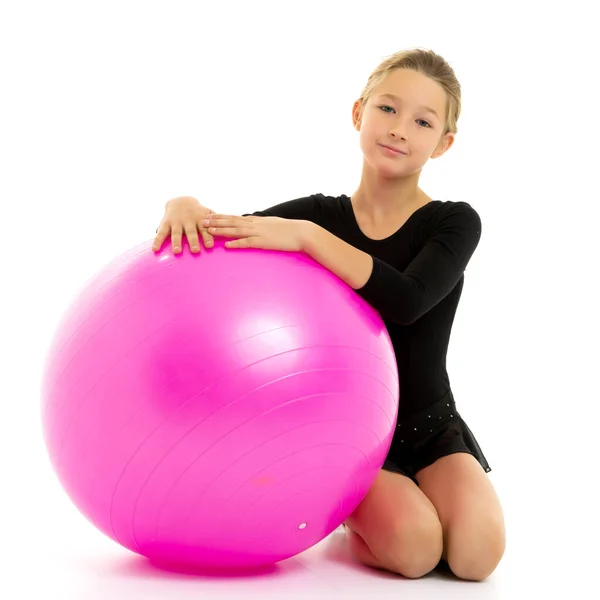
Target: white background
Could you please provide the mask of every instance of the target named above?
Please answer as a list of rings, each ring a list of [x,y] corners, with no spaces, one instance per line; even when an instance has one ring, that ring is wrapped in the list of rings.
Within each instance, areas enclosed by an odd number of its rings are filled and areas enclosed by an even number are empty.
[[[57,1],[3,1],[0,5],[0,191],[2,235],[0,314],[0,596],[6,598],[238,598],[364,597],[365,589],[381,598],[430,597],[524,598],[543,589],[596,595],[588,579],[598,563],[598,363],[598,159],[599,121],[597,29],[589,2],[403,2],[397,1],[203,2]],[[39,408],[42,363],[59,318],[84,283],[107,262],[141,241],[153,238],[168,198],[191,194],[216,211],[242,214],[311,193],[352,194],[360,180],[362,156],[350,112],[371,71],[388,55],[409,47],[431,48],[450,61],[463,87],[463,109],[456,143],[446,155],[425,165],[420,186],[435,199],[468,201],[479,212],[484,226],[480,245],[471,261],[452,336],[447,364],[459,409],[477,437],[493,469],[490,475],[504,505],[509,542],[503,561],[488,582],[471,584],[437,576],[407,582],[351,563],[339,533],[299,557],[281,564],[276,576],[225,581],[163,574],[101,535],[82,518],[61,489],[49,465],[41,436]]]

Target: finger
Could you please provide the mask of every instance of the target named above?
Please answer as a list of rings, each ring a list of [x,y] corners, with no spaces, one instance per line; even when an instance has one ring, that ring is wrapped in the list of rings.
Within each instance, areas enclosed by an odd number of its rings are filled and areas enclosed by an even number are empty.
[[[170,231],[170,226],[166,223],[162,223],[157,230],[157,234],[154,239],[152,246],[152,251],[158,251],[162,246]]]
[[[229,240],[224,244],[228,248],[260,248],[264,247],[260,243],[260,239],[256,237],[250,237],[248,238],[241,238],[233,240]]]
[[[205,218],[202,222],[203,225],[211,225],[226,226],[240,226],[249,222],[245,218],[241,217],[234,216],[228,215],[217,215],[213,214]]]
[[[238,237],[242,236],[244,232],[240,228],[234,227],[210,227],[208,230],[209,233],[215,236],[226,237]]]
[[[206,227],[211,227],[216,226],[220,227],[231,226],[234,224],[232,220],[222,217],[219,218],[211,217],[203,220],[202,225]]]
[[[203,227],[200,227],[200,232],[204,246],[207,248],[212,247],[214,243],[214,239],[212,235]]]
[[[180,253],[182,249],[182,229],[181,225],[176,225],[172,227],[171,237],[172,241],[172,248],[174,253]]]
[[[185,227],[185,231],[186,235],[188,241],[192,252],[197,254],[200,250],[200,246],[198,236],[198,231],[195,223],[186,223]]]

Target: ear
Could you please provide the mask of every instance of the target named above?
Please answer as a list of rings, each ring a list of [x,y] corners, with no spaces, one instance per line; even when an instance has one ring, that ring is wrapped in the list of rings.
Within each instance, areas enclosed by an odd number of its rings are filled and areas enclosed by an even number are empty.
[[[451,133],[446,133],[440,141],[431,156],[431,158],[437,158],[441,156],[448,151],[453,144],[455,140],[455,135]]]
[[[353,106],[352,113],[353,127],[358,131],[360,131],[362,116],[362,102],[358,99]]]

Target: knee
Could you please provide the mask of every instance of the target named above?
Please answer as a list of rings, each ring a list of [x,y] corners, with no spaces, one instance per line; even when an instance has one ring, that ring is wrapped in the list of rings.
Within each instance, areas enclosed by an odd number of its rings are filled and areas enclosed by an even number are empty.
[[[457,527],[449,531],[447,545],[447,562],[454,575],[460,579],[474,581],[482,581],[488,578],[494,571],[504,555],[506,544],[504,524],[500,522],[491,522],[477,527]]]
[[[437,516],[411,522],[401,522],[391,529],[391,540],[387,547],[386,561],[390,569],[407,578],[420,578],[433,570],[440,561],[443,550],[443,535],[442,526]]]

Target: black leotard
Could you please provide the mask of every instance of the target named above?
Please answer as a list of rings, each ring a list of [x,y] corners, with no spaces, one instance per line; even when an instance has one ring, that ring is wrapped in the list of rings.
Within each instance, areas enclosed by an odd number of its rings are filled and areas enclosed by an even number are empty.
[[[356,220],[350,198],[345,195],[335,197],[316,194],[282,203],[250,214],[257,216],[271,216],[312,221],[353,246],[372,255],[375,264],[368,282],[356,292],[373,306],[382,316],[389,332],[397,359],[400,383],[399,421],[420,412],[444,398],[451,389],[446,366],[446,356],[453,322],[463,287],[465,269],[479,242],[481,234],[481,222],[478,213],[466,202],[434,200],[417,209],[399,230],[384,240],[373,240],[363,233]]]

